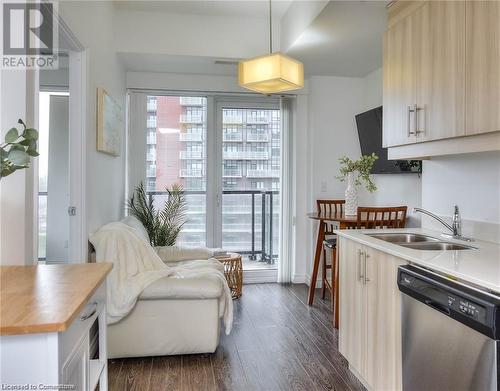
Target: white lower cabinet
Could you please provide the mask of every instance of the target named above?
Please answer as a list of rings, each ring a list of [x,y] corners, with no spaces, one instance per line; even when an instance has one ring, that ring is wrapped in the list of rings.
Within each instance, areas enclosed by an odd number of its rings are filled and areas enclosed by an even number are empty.
[[[74,386],[78,390],[88,390],[89,366],[89,341],[87,336],[79,345],[63,366],[62,371],[62,383]]]
[[[12,387],[24,385],[47,389],[52,389],[68,387],[75,391],[94,391],[99,383],[99,391],[107,391],[106,306],[106,286],[104,281],[64,332],[56,332],[0,336],[0,371],[1,383]],[[93,342],[98,342],[99,357],[91,360],[90,353]],[[98,332],[96,336],[91,333],[92,326],[98,321]]]
[[[365,385],[374,390],[402,390],[401,337],[401,296],[397,284],[397,267],[408,262],[345,238],[340,237],[338,241],[340,303],[339,326],[339,350],[349,362],[350,367]]]

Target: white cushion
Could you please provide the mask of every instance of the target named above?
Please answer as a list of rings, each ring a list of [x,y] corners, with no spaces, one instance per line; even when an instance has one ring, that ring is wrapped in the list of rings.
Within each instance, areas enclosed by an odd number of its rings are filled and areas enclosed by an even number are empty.
[[[150,243],[149,236],[146,230],[143,225],[136,217],[130,215],[121,220],[121,222],[134,229],[138,231],[139,235],[145,239],[148,243]]]
[[[174,245],[176,246],[164,246],[154,247],[157,253],[163,262],[167,263],[172,262],[176,262],[190,260],[199,260],[212,258],[215,250],[204,247],[197,247],[193,248],[182,246]]]

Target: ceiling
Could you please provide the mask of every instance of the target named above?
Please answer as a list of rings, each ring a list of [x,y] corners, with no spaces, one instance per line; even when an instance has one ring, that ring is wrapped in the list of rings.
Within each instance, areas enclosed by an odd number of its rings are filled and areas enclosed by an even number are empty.
[[[114,1],[115,8],[124,10],[154,12],[162,12],[178,14],[190,14],[220,16],[237,16],[259,18],[269,18],[269,0],[206,0],[202,1],[196,0],[175,0],[159,1]],[[293,0],[272,0],[272,8],[273,18],[280,19],[289,7]]]
[[[383,34],[386,28],[386,1],[331,1],[320,14],[300,36],[287,52],[287,54],[304,62],[306,73],[310,75],[329,75],[349,77],[361,77],[381,67],[382,63],[382,50]]]
[[[382,66],[382,46],[383,34],[386,28],[386,0],[356,1],[331,1],[305,30],[286,52],[290,56],[298,59],[304,63],[306,76],[317,75],[349,77],[362,77]],[[114,1],[115,6],[119,9],[209,15],[236,15],[256,17],[262,14],[266,17],[269,3],[265,0],[243,1],[236,0],[226,1],[185,1]],[[214,63],[218,58],[209,57],[154,54],[119,53],[127,71],[138,71],[228,75],[236,75],[237,65],[219,65]],[[273,0],[274,16],[283,15],[293,0],[280,1]]]

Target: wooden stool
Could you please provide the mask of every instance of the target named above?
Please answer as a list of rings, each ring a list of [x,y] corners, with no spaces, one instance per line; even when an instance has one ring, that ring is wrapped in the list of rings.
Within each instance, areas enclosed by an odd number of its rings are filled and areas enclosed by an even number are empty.
[[[336,246],[337,238],[335,234],[332,238],[334,226],[328,223],[325,227],[325,236],[331,236],[323,241],[322,284],[322,299],[325,299],[326,288],[330,291],[331,302],[333,318],[333,324],[336,329],[338,326],[338,303],[336,306],[337,298],[335,294],[337,290],[336,275],[337,271],[336,266]],[[344,210],[345,200],[330,200],[320,199],[316,201],[318,214],[337,215],[342,215]],[[327,261],[327,250],[331,251],[332,255],[330,265]],[[331,270],[331,276],[330,281],[327,277],[327,270]]]
[[[226,253],[228,254],[216,257],[217,260],[224,264],[224,273],[233,299],[241,298],[242,292],[243,275],[242,260],[241,255],[236,253]]]

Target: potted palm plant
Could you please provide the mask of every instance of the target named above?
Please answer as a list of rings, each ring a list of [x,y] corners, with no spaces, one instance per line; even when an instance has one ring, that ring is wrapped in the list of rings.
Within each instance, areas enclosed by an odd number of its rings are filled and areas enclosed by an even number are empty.
[[[173,246],[176,242],[178,236],[182,228],[187,221],[187,204],[183,190],[180,185],[174,184],[170,189],[166,189],[168,193],[168,197],[161,210],[157,210],[154,205],[154,198],[147,195],[142,182],[135,188],[134,193],[127,203],[129,214],[135,217],[142,223],[146,230],[150,239],[150,243],[153,247],[160,246]]]
[[[376,186],[370,176],[374,163],[379,157],[373,153],[370,155],[362,155],[359,159],[354,161],[346,156],[341,157],[339,161],[341,165],[340,170],[340,175],[336,177],[341,181],[347,181],[347,187],[345,191],[345,215],[357,215],[358,197],[356,186],[360,185],[364,183],[367,191],[372,192],[376,191]]]

